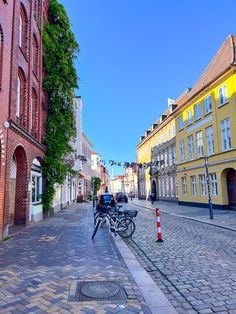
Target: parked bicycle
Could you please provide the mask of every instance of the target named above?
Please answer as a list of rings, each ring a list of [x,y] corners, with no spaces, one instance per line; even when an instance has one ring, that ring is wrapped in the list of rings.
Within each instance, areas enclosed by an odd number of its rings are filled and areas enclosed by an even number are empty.
[[[109,231],[115,234],[116,237],[118,233],[121,237],[126,238],[131,237],[135,231],[135,224],[131,216],[133,216],[133,217],[137,215],[137,211],[134,211],[120,210],[120,206],[113,208],[109,206],[104,206],[103,208],[98,211],[94,214],[94,220],[95,226],[94,231],[92,237],[93,240],[95,236],[99,227],[103,224],[107,225],[109,229]]]

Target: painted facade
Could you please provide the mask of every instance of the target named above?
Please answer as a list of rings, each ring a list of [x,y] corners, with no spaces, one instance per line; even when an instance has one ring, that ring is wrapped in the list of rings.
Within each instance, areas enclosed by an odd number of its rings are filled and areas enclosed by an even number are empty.
[[[179,200],[180,204],[185,204],[201,206],[207,206],[208,202],[208,191],[206,171],[204,156],[208,158],[209,182],[212,200],[215,207],[222,208],[236,208],[236,47],[236,36],[230,35],[223,44],[209,65],[192,90],[189,91],[184,100],[180,105],[180,110],[176,118],[177,132],[176,138],[177,148],[177,171],[179,190]]]

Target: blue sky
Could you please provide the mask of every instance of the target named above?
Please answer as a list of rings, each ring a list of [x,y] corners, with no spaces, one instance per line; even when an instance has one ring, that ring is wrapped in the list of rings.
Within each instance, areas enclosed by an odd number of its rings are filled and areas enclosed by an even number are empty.
[[[105,160],[128,161],[136,161],[136,147],[140,137],[167,107],[167,98],[176,98],[188,87],[192,87],[228,35],[236,32],[235,16],[236,0],[200,0],[196,1],[174,0],[59,0],[65,7],[72,24],[72,29],[80,46],[80,53],[76,64],[80,87],[77,94],[82,96],[84,104],[83,117],[83,128],[94,145],[94,149],[102,155]],[[115,172],[123,172],[121,168]]]

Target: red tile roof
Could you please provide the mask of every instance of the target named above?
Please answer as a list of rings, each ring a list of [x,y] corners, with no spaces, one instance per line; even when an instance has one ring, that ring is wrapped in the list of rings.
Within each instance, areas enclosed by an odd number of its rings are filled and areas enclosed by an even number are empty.
[[[229,35],[220,48],[210,63],[197,82],[191,90],[184,94],[179,97],[176,101],[179,105],[181,105],[191,98],[202,89],[212,82],[225,72],[232,65],[236,65],[236,35]]]

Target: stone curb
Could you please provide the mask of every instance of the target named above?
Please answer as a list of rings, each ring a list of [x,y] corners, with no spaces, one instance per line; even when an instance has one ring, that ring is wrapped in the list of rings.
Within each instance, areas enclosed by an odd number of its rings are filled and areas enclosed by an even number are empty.
[[[147,305],[150,309],[152,314],[176,314],[178,313],[153,280],[149,274],[145,271],[124,241],[120,238],[113,237],[115,244],[127,266],[133,278],[137,284],[140,290]]]

